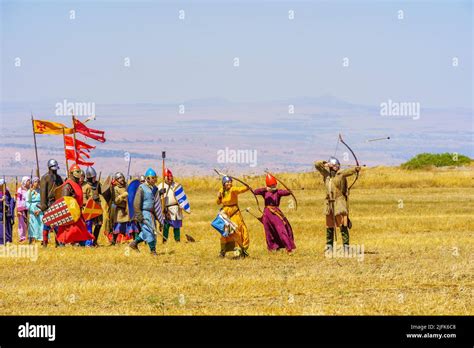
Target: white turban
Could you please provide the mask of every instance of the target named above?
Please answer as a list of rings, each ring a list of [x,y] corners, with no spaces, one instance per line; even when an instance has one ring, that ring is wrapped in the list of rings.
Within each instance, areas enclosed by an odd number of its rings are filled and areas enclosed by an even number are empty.
[[[21,180],[21,185],[24,186],[25,186],[25,185],[30,178],[29,176],[23,176]]]

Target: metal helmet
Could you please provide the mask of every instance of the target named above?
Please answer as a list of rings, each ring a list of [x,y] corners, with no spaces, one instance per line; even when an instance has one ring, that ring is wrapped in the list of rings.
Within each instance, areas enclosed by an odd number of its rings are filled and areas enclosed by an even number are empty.
[[[47,164],[49,170],[50,169],[57,171],[59,168],[58,162],[54,159],[50,159]]]
[[[142,183],[146,181],[146,179],[144,175],[141,175],[139,181]]]
[[[90,166],[86,168],[86,178],[91,178],[96,177],[97,174],[96,173],[95,169],[91,166]]]
[[[114,175],[114,179],[119,180],[121,178],[125,179],[125,178],[124,174],[120,172],[116,172]]]
[[[145,177],[155,177],[157,176],[155,171],[151,168],[148,168],[145,174]]]
[[[222,183],[223,185],[227,183],[228,182],[232,182],[232,178],[231,178],[228,176],[223,176],[222,179]]]
[[[70,174],[71,173],[75,171],[81,171],[81,169],[77,164],[73,164],[69,169]]]
[[[81,178],[83,172],[81,168],[76,164],[73,164],[69,169],[69,171],[72,175],[75,178],[80,179],[80,176]]]
[[[335,165],[340,167],[340,163],[338,159],[332,156],[330,157],[328,162],[332,165]]]

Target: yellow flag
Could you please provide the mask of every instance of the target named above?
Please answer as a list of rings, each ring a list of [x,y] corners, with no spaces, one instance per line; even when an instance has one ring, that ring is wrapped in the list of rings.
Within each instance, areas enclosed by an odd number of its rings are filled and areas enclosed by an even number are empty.
[[[68,128],[64,125],[60,123],[48,121],[40,120],[34,120],[34,132],[37,134],[41,134],[62,135],[63,133],[63,127],[64,129],[64,133],[67,134],[71,134],[75,132],[72,128]]]

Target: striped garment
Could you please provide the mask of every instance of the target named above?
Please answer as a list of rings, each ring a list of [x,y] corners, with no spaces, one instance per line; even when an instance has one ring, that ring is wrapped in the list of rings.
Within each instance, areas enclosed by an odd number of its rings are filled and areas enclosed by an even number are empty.
[[[191,211],[189,202],[183,188],[180,184],[178,184],[175,189],[174,191],[176,199],[177,200],[179,205],[182,209],[188,213],[192,212]]]
[[[157,218],[162,226],[164,223],[163,211],[161,201],[160,195],[157,190],[157,192],[154,198],[154,209],[156,218]]]

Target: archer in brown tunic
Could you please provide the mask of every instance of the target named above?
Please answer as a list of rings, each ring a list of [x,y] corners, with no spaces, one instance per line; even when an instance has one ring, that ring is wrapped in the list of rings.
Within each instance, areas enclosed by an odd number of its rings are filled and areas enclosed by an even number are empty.
[[[360,167],[358,166],[348,169],[340,170],[340,163],[335,157],[331,157],[328,161],[315,161],[315,168],[322,174],[326,190],[326,199],[324,211],[326,216],[326,224],[327,228],[326,233],[326,250],[332,249],[335,233],[335,228],[340,227],[342,237],[344,246],[349,246],[349,231],[350,225],[348,203],[348,192],[347,177],[354,175],[360,171]]]

